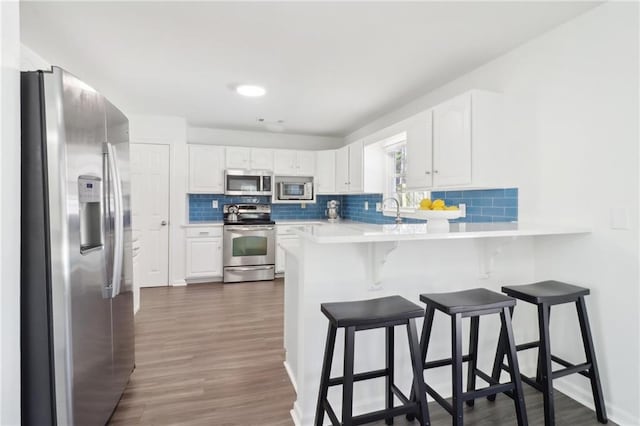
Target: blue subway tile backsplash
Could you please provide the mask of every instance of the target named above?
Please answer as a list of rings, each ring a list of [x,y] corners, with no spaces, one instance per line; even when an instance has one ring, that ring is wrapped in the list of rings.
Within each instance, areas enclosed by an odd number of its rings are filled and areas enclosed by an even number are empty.
[[[395,223],[393,217],[385,216],[380,212],[376,212],[376,203],[382,202],[382,194],[356,194],[352,195],[318,195],[316,203],[306,203],[303,209],[300,204],[272,204],[272,217],[275,221],[292,220],[320,220],[325,218],[326,203],[333,198],[341,202],[341,217],[356,221],[379,224]],[[518,221],[518,188],[507,188],[506,189],[439,191],[432,191],[431,199],[444,199],[447,205],[457,205],[463,202],[467,207],[467,217],[456,220],[456,222],[507,222]],[[198,222],[221,221],[223,217],[223,204],[236,203],[270,203],[270,197],[235,197],[217,194],[189,194],[189,222]],[[404,223],[420,223],[425,221],[405,218]],[[212,208],[212,200],[218,200],[218,209]],[[368,210],[364,209],[364,201],[368,202]]]

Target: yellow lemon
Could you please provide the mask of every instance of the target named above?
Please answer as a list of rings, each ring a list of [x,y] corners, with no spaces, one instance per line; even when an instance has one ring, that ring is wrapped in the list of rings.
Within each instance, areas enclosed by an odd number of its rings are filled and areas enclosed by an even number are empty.
[[[431,208],[435,210],[440,210],[444,209],[445,205],[445,204],[444,200],[440,199],[433,200]]]
[[[446,205],[445,210],[459,210],[459,207],[457,206],[447,206]]]
[[[431,208],[432,203],[430,199],[426,198],[420,201],[420,209],[425,210],[427,210]]]

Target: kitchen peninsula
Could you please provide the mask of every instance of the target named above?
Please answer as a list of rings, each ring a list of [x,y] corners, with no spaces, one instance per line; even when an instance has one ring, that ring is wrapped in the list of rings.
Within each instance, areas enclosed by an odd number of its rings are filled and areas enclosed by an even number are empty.
[[[298,395],[291,414],[297,426],[313,424],[326,331],[328,323],[320,310],[320,303],[374,298],[397,294],[418,303],[420,293],[451,291],[482,286],[499,292],[501,285],[534,282],[533,252],[534,240],[540,238],[583,238],[590,230],[565,227],[529,226],[516,223],[462,223],[450,225],[450,232],[430,233],[425,224],[377,225],[352,222],[343,223],[302,226],[292,229],[300,237],[294,242],[280,243],[286,254],[285,293],[285,330],[286,368]],[[384,330],[372,330],[356,335],[356,372],[379,369],[384,365]],[[382,379],[357,383],[354,389],[354,414],[384,408]],[[411,381],[406,335],[399,329],[396,341],[396,382],[408,394]],[[480,354],[491,354],[496,348],[498,319],[489,318],[480,324]],[[447,326],[434,328],[428,359],[444,358],[449,355],[450,345]],[[535,323],[535,313],[520,309],[514,321],[516,337],[520,341],[537,336],[535,328],[524,325]],[[450,394],[450,369],[444,368],[428,373],[426,380],[445,395]],[[341,375],[342,335],[338,332],[332,377]],[[336,412],[340,411],[340,390],[330,390],[329,399]],[[523,357],[521,368],[526,372],[536,367],[533,359]],[[490,368],[492,358],[479,358],[480,368]],[[436,315],[436,322],[444,320]]]

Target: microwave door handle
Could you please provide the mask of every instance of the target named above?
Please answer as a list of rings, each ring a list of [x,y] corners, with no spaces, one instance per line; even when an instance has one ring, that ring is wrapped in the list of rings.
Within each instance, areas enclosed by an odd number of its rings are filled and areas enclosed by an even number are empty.
[[[109,174],[111,178],[111,184],[113,186],[114,200],[114,238],[113,257],[112,280],[111,284],[112,292],[111,297],[114,298],[120,293],[121,285],[121,278],[123,263],[124,240],[123,236],[124,230],[124,226],[122,194],[122,184],[119,171],[117,164],[116,150],[113,144],[106,142],[109,170]]]

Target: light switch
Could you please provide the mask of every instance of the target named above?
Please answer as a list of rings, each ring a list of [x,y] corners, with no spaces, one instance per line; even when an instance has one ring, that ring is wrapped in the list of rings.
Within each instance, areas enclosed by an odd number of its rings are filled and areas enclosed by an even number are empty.
[[[376,212],[381,212],[382,210],[382,203],[378,202],[376,204]]]
[[[628,210],[627,208],[620,207],[610,208],[610,225],[611,229],[618,230],[625,230],[629,229],[629,225]]]
[[[212,200],[212,208],[214,209],[218,209],[218,200]]]
[[[368,205],[368,201],[364,201],[364,210],[368,210],[369,206]]]

